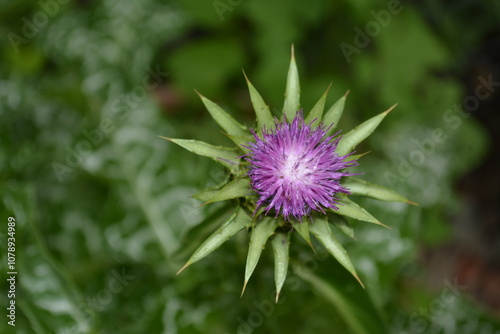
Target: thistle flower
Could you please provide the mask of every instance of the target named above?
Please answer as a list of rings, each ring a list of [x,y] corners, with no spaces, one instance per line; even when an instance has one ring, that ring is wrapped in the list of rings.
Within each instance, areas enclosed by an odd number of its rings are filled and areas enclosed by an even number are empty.
[[[285,119],[282,123],[275,119],[275,130],[264,130],[262,139],[251,129],[255,141],[245,146],[251,152],[246,156],[251,165],[248,174],[251,180],[252,187],[258,195],[257,210],[266,203],[267,207],[265,214],[274,209],[276,219],[280,214],[288,222],[291,215],[300,221],[313,210],[320,211],[325,214],[324,208],[329,208],[337,210],[338,199],[334,194],[341,193],[349,194],[348,190],[338,182],[343,177],[353,175],[343,171],[346,167],[358,165],[355,161],[344,161],[350,154],[343,156],[336,155],[335,150],[341,137],[334,138],[337,134],[325,138],[326,130],[322,124],[315,128],[304,122],[302,111],[299,111],[291,124]]]
[[[344,217],[385,226],[363,208],[350,199],[347,195],[367,196],[380,200],[413,203],[392,190],[353,177],[345,168],[357,165],[359,158],[364,154],[353,155],[353,149],[373,132],[394,106],[362,123],[342,136],[333,132],[343,112],[348,92],[324,112],[328,88],[304,119],[300,104],[300,92],[299,77],[292,46],[292,55],[288,73],[282,119],[274,118],[261,96],[245,75],[257,121],[256,130],[248,129],[239,123],[215,103],[198,93],[203,103],[211,115],[235,144],[233,148],[215,146],[195,140],[164,138],[194,153],[211,158],[225,167],[228,174],[226,181],[219,186],[203,190],[192,196],[206,204],[224,201],[233,211],[232,215],[215,230],[194,252],[179,272],[210,254],[226,241],[243,229],[251,230],[242,295],[267,242],[271,240],[275,263],[276,300],[278,298],[288,272],[290,235],[296,232],[311,246],[310,233],[316,238],[336,260],[362,284],[346,251],[338,241],[332,230],[353,237],[353,229]],[[209,227],[215,217],[208,217],[200,225]]]

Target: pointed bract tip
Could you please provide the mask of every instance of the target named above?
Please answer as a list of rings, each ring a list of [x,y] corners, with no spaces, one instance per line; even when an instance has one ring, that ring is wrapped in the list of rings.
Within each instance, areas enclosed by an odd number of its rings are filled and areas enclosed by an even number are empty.
[[[350,94],[350,90],[347,90],[345,94],[342,96],[346,97]]]
[[[276,293],[275,304],[277,304],[279,299],[279,295],[280,293],[278,290]]]
[[[197,208],[201,208],[211,203],[213,203],[209,201],[211,200],[204,202],[204,203],[197,207]]]
[[[292,44],[291,47],[291,56],[293,60],[295,58],[294,51],[294,44]]]
[[[195,89],[194,90],[195,92],[199,97],[203,99],[204,98],[205,98],[202,94]]]
[[[242,67],[242,71],[247,82],[249,82],[248,76],[247,76],[245,71]]]
[[[195,197],[196,193],[195,195],[188,196],[188,198],[196,200],[201,201],[201,200]],[[205,205],[209,203],[203,203],[196,207],[196,209],[200,209],[201,208]]]
[[[306,242],[308,243],[308,244],[311,248],[315,254],[317,253],[313,245],[312,246],[312,242],[310,240]]]
[[[367,151],[367,152],[362,153],[358,155],[357,159],[359,159],[364,156],[370,153],[371,153],[371,151]]]
[[[191,263],[188,262],[175,274],[178,275],[190,265]]]
[[[173,141],[173,138],[166,137],[162,136],[158,136],[158,137],[166,140]]]
[[[383,113],[387,114],[390,113],[398,104],[397,102],[396,104],[395,104],[388,109]]]
[[[324,94],[323,94],[325,97],[328,96],[329,91],[333,83],[333,80],[328,86]]]
[[[364,290],[365,288],[365,287],[361,280],[357,274],[358,273],[354,273],[353,275],[362,287]]]
[[[249,280],[245,280],[243,288],[241,293],[240,297],[241,299],[245,291],[248,281]]]
[[[418,206],[419,206],[419,204],[410,200],[407,200],[406,203],[411,205]]]
[[[377,224],[386,228],[392,230],[392,228],[384,224],[377,220],[376,223]]]
[[[234,135],[230,135],[229,133],[222,131],[219,132],[221,133],[229,138],[234,137]]]

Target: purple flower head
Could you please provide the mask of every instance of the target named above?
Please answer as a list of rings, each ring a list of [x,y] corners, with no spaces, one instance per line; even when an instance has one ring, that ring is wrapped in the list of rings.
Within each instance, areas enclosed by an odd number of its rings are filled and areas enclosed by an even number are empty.
[[[333,139],[337,134],[325,138],[327,129],[322,123],[317,127],[311,127],[311,123],[305,125],[302,110],[296,113],[292,123],[287,123],[286,116],[282,123],[275,119],[275,130],[262,129],[263,134],[261,139],[252,129],[255,140],[246,146],[251,151],[246,155],[246,159],[250,164],[248,174],[251,180],[252,188],[257,192],[258,196],[256,211],[263,205],[267,206],[265,214],[274,209],[276,217],[281,213],[285,220],[290,220],[290,215],[301,221],[303,217],[309,215],[313,209],[325,213],[324,208],[337,209],[338,199],[334,197],[336,193],[350,193],[339,181],[342,177],[353,175],[343,170],[347,167],[358,165],[356,161],[342,161],[349,155],[343,156],[337,155],[336,148],[340,138]]]

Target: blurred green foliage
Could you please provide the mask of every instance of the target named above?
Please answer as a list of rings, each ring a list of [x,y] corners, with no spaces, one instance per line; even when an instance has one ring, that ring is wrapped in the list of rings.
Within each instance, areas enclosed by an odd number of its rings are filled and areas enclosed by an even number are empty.
[[[452,189],[453,180],[479,162],[487,144],[484,134],[473,120],[462,115],[456,128],[445,116],[447,111],[462,102],[462,88],[455,77],[439,74],[456,68],[462,33],[467,32],[466,47],[477,45],[479,35],[498,20],[498,4],[484,2],[492,15],[471,30],[446,15],[444,34],[436,34],[425,20],[426,4],[416,8],[404,1],[399,12],[362,48],[348,62],[339,46],[343,42],[355,45],[356,30],[375,20],[372,12],[387,9],[388,1],[229,1],[85,1],[49,0],[20,2],[4,0],[0,2],[0,127],[2,202],[1,259],[1,333],[332,333],[479,333],[487,327],[500,332],[500,324],[472,305],[459,289],[437,309],[432,308],[449,286],[443,281],[439,291],[426,291],[419,282],[426,270],[416,262],[420,246],[439,243],[450,236],[447,220],[458,204]],[[192,88],[221,103],[229,111],[253,127],[251,107],[241,71],[243,67],[277,116],[281,107],[291,43],[295,43],[302,88],[302,105],[308,111],[333,79],[329,103],[351,90],[340,127],[351,127],[398,102],[398,106],[359,152],[371,151],[356,170],[363,173],[366,180],[391,186],[421,205],[416,207],[365,200],[363,204],[392,230],[356,222],[356,241],[341,238],[367,287],[365,291],[333,260],[313,251],[297,237],[292,257],[301,259],[294,267],[307,267],[311,274],[300,271],[289,275],[279,304],[274,304],[271,254],[267,249],[242,299],[240,295],[248,238],[243,232],[208,258],[175,276],[192,249],[230,213],[221,205],[202,206],[188,197],[201,188],[223,181],[220,167],[211,161],[189,154],[156,136],[194,138],[222,144],[227,140],[207,114]],[[16,218],[16,262],[18,277],[16,296],[16,328],[8,326],[4,312],[7,306],[6,259],[7,217]],[[426,150],[419,148],[438,128],[446,138]],[[416,160],[409,155],[418,150],[423,158]],[[347,301],[347,311],[337,307]]]

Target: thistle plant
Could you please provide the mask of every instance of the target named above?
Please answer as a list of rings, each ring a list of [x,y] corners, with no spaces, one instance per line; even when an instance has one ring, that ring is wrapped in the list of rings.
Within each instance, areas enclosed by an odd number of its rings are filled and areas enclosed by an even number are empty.
[[[256,127],[248,129],[239,123],[215,103],[198,93],[205,107],[235,145],[231,147],[214,146],[200,141],[162,137],[196,154],[211,158],[225,167],[227,171],[227,180],[219,186],[203,190],[192,196],[206,204],[223,201],[230,201],[234,207],[232,215],[199,246],[179,272],[210,254],[242,229],[250,230],[250,237],[242,295],[266,244],[269,240],[273,249],[275,264],[276,299],[278,299],[288,271],[290,238],[292,233],[297,233],[312,247],[310,233],[323,245],[329,253],[363,285],[346,251],[334,235],[332,228],[353,238],[353,229],[345,217],[387,227],[351,199],[349,195],[364,196],[386,201],[412,202],[390,189],[366,182],[349,172],[348,168],[358,165],[358,160],[364,155],[355,153],[354,148],[371,134],[395,106],[369,119],[343,135],[335,128],[343,112],[348,92],[324,112],[329,87],[305,118],[300,105],[299,76],[292,47],[291,61],[288,72],[283,112],[280,118],[273,117],[268,107],[244,72],[256,118]]]

